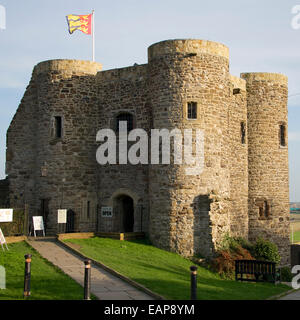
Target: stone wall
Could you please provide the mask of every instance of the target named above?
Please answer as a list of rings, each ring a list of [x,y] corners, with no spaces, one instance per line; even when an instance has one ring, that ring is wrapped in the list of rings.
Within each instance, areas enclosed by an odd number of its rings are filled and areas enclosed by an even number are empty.
[[[250,73],[241,75],[247,82],[248,129],[248,134],[249,198],[249,239],[254,240],[260,236],[269,239],[277,244],[282,257],[281,264],[288,264],[290,260],[290,251],[288,250],[290,242],[289,237],[289,172],[288,168],[287,103],[288,89],[287,78],[281,74],[259,73]],[[280,124],[286,125],[285,147],[280,145]]]
[[[147,64],[115,70],[104,71],[97,74],[98,102],[97,106],[98,114],[97,129],[109,128],[115,131],[116,127],[116,117],[122,113],[128,113],[132,115],[134,120],[134,128],[143,128],[149,135],[151,119],[151,111],[147,102]],[[119,164],[119,145],[117,140],[117,164],[98,165],[97,170],[98,174],[99,188],[98,197],[100,207],[110,206],[114,208],[113,217],[109,218],[100,216],[99,231],[106,232],[124,232],[123,228],[122,211],[118,202],[118,198],[124,196],[130,196],[134,201],[134,226],[133,231],[138,232],[143,231],[148,233],[148,212],[149,208],[148,199],[148,165],[143,165]],[[132,144],[128,143],[128,151]]]
[[[67,60],[56,60],[41,63],[35,67],[30,84],[16,115],[8,131],[8,149],[9,159],[7,163],[12,193],[11,200],[14,206],[18,205],[22,202],[30,204],[30,215],[44,214],[41,210],[41,203],[43,199],[49,201],[48,214],[46,221],[48,233],[57,233],[57,208],[64,208],[75,210],[75,229],[94,230],[96,221],[96,163],[94,158],[96,127],[96,99],[95,74],[101,69],[101,65],[91,62]],[[56,116],[61,116],[63,125],[62,138],[55,137],[54,122]],[[90,220],[84,210],[87,200],[91,200],[91,215]]]
[[[230,159],[228,164],[230,168],[230,199],[231,203],[230,226],[230,231],[233,236],[240,236],[248,239],[248,140],[247,135],[247,105],[246,82],[239,78],[231,76],[230,96],[231,101],[228,118],[229,116],[228,128],[230,139]],[[242,136],[244,133],[244,140]]]
[[[66,232],[65,226],[57,227],[57,208],[72,209],[75,213],[74,231],[89,232],[124,232],[124,198],[131,199],[133,210],[133,231],[147,233],[156,246],[188,256],[200,254],[211,258],[226,232],[234,236],[241,236],[253,240],[261,235],[277,243],[285,265],[289,260],[289,223],[288,149],[279,145],[279,127],[284,124],[287,132],[287,78],[277,74],[242,74],[242,79],[229,75],[229,49],[222,44],[209,41],[191,40],[170,40],[157,43],[148,48],[148,64],[113,70],[101,71],[101,64],[86,61],[66,60],[53,60],[40,63],[34,69],[31,80],[7,133],[7,158],[6,169],[10,184],[10,201],[13,208],[28,205],[30,216],[43,214],[46,219],[48,233]],[[200,157],[204,172],[192,176],[186,174],[187,164],[174,164],[173,157],[170,164],[147,165],[143,164],[136,165],[117,163],[113,165],[99,165],[96,160],[96,152],[101,143],[95,141],[99,129],[111,129],[116,131],[116,117],[123,113],[132,115],[134,128],[142,128],[150,135],[151,129],[179,129],[183,136],[183,129],[199,129],[203,132],[204,156]],[[197,119],[187,119],[187,107],[189,102],[197,103]],[[100,207],[113,207],[113,216],[109,218],[100,216]],[[61,137],[57,137],[56,130],[57,116],[62,120]],[[128,150],[133,145],[128,142]]]
[[[0,207],[3,208],[9,208],[10,203],[9,198],[9,180],[7,179],[3,179],[5,180],[0,180]]]
[[[230,172],[228,160],[229,152],[228,118],[229,104],[229,72],[228,49],[223,45],[207,41],[189,40],[173,40],[159,43],[149,47],[149,86],[151,94],[151,104],[153,115],[153,127],[159,129],[201,129],[204,133],[204,170],[200,175],[188,176],[185,171],[188,165],[155,165],[150,166],[150,235],[154,245],[188,256],[195,254],[201,254],[207,256],[212,256],[216,246],[225,232],[229,231],[230,197]],[[187,102],[197,102],[197,119],[193,120],[187,119]]]

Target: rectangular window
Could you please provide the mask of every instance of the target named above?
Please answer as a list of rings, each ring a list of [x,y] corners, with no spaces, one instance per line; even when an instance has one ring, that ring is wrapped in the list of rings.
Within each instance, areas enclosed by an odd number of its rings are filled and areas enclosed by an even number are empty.
[[[58,116],[56,116],[55,119],[55,130],[56,138],[62,138],[62,117]]]
[[[259,218],[263,220],[272,218],[271,217],[271,200],[259,199],[256,203],[259,209]]]
[[[246,127],[245,122],[241,122],[241,143],[244,144],[246,143]]]
[[[187,110],[188,119],[197,119],[197,103],[195,102],[189,102],[187,106],[188,110]]]
[[[281,126],[280,124],[280,146],[286,146],[286,127],[283,123]]]
[[[87,201],[87,218],[90,219],[90,201]]]

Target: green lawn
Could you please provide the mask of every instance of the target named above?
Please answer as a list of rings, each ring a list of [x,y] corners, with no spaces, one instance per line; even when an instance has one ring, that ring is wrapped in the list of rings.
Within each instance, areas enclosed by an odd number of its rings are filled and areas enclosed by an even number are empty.
[[[18,300],[23,299],[24,278],[25,254],[32,254],[31,273],[31,296],[27,299],[34,300],[83,300],[83,288],[72,279],[66,275],[57,268],[44,259],[33,249],[25,242],[19,242],[21,243],[9,244],[9,251],[4,252],[0,248],[0,265],[5,267],[6,271],[6,290],[0,290],[0,300]]]
[[[294,240],[293,238],[294,242],[293,240],[294,243],[299,242],[300,242],[300,231],[295,231],[294,234]],[[291,241],[292,243],[292,232],[290,236]]]
[[[161,250],[149,245],[144,241],[137,241],[131,242],[100,238],[95,237],[90,239],[79,239],[65,240],[65,242],[73,243],[84,254],[89,257],[102,263],[168,299],[181,299],[186,300],[190,298],[190,276],[189,267],[194,263],[176,254]],[[268,283],[244,283],[222,279],[216,274],[209,271],[202,267],[198,267],[198,298],[206,300],[227,300],[231,299],[240,300],[257,299],[262,300],[290,289],[286,285],[275,285]]]

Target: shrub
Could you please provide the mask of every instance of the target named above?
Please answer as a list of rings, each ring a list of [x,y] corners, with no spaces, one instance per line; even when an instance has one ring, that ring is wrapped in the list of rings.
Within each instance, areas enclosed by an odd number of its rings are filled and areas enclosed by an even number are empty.
[[[281,258],[278,251],[278,247],[275,244],[268,240],[264,240],[263,238],[258,238],[251,251],[252,255],[258,260],[267,261],[278,263],[280,262]]]
[[[249,251],[250,253],[253,249],[253,244],[249,241],[241,237],[238,237],[234,238],[237,243],[243,248]]]
[[[223,277],[232,279],[234,277],[235,265],[235,260],[239,260],[243,259],[248,260],[254,260],[250,252],[242,246],[250,247],[250,243],[246,240],[242,238],[235,238],[231,237],[226,233],[219,246],[217,253],[217,258],[213,259],[211,265],[213,270],[223,276]]]
[[[281,281],[286,282],[291,282],[293,277],[293,275],[290,268],[288,267],[282,267],[280,271],[281,273]]]
[[[233,237],[230,237],[229,233],[226,233],[223,237],[223,238],[220,244],[219,245],[218,251],[235,251],[239,245],[239,243],[237,243]]]
[[[223,277],[232,279],[234,278],[235,268],[235,260],[245,259],[246,260],[254,260],[249,251],[245,249],[240,246],[238,246],[235,252],[227,250],[222,250],[218,252],[218,256],[214,259],[213,258],[212,263],[211,265],[213,270],[223,276]]]
[[[237,248],[241,247],[249,251],[251,251],[253,248],[253,244],[252,244],[247,240],[241,237],[232,237],[227,233],[226,233],[223,238],[220,244],[219,243],[219,247],[218,251],[226,250],[235,251],[237,250]]]

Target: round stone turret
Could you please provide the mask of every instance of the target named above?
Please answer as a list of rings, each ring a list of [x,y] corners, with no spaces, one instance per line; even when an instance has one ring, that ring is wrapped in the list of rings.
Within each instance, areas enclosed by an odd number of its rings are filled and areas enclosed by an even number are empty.
[[[151,94],[151,105],[153,116],[153,129],[180,129],[183,135],[183,129],[193,129],[195,138],[196,129],[202,130],[204,138],[204,148],[200,158],[203,170],[195,175],[187,175],[186,170],[189,166],[185,164],[155,165],[150,166],[149,192],[150,198],[150,237],[156,245],[188,256],[198,253],[208,256],[212,255],[216,244],[229,229],[228,213],[229,203],[229,167],[227,161],[229,153],[229,141],[227,116],[229,108],[229,91],[230,87],[229,62],[229,51],[227,47],[221,44],[209,41],[199,40],[168,40],[153,45],[148,49],[149,59],[149,87]],[[219,213],[222,206],[222,215]]]
[[[289,181],[288,158],[288,139],[287,135],[288,129],[287,125],[288,121],[287,98],[288,100],[288,82],[287,77],[281,74],[269,73],[244,73],[240,76],[247,81],[248,133],[249,154],[248,155],[249,177],[249,239],[254,240],[260,236],[274,242],[278,245],[282,258],[281,264],[284,265],[288,263],[289,259],[289,252],[285,249],[289,244]]]

